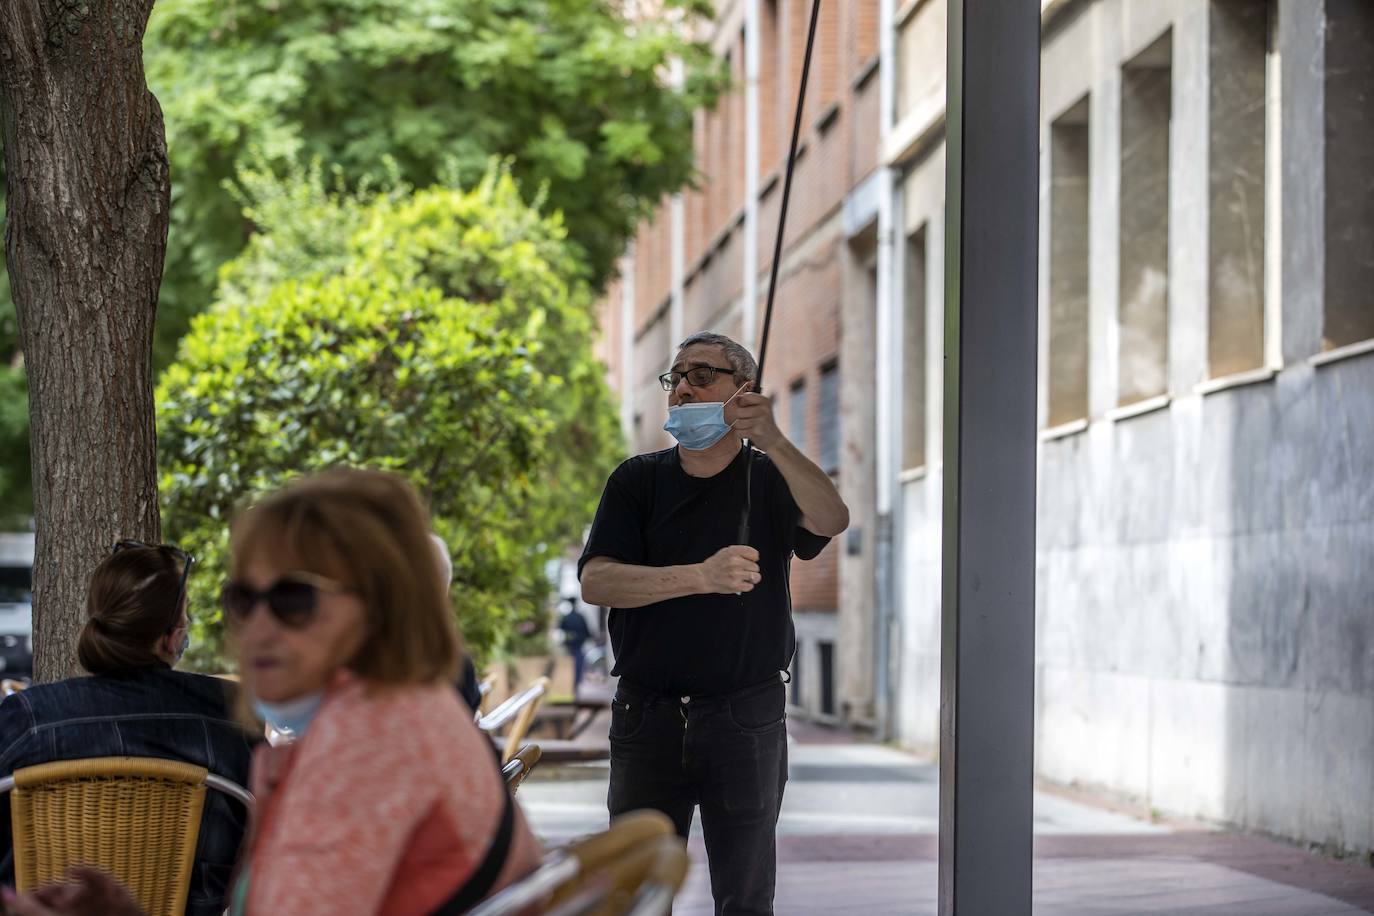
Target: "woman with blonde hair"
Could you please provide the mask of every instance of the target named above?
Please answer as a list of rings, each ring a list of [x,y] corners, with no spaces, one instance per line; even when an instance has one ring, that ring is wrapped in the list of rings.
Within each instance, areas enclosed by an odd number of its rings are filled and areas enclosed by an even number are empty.
[[[413,488],[395,475],[375,471],[335,470],[298,481],[243,513],[232,528],[230,579],[223,589],[223,608],[239,654],[241,682],[260,719],[297,735],[293,744],[260,750],[254,764],[254,787],[260,798],[258,818],[233,896],[234,914],[422,914],[463,911],[488,894],[537,866],[539,847],[505,787],[482,736],[452,686],[461,661],[461,646],[430,538],[427,517]]]
[[[239,515],[232,528],[230,575],[221,595],[227,626],[238,653],[241,688],[259,720],[296,736],[292,743],[255,751],[252,783],[259,804],[231,895],[230,913],[252,916],[407,916],[458,913],[537,866],[540,848],[507,790],[474,719],[452,686],[461,660],[461,647],[423,508],[413,488],[392,473],[339,469],[300,479]],[[69,883],[18,896],[3,894],[12,912],[34,916],[138,913],[135,903],[107,877],[76,871]]]

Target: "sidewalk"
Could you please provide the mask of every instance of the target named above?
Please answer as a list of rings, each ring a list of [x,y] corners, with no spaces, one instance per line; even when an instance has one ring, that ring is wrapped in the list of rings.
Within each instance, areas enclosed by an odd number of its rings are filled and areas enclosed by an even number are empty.
[[[1252,916],[1345,916],[1374,912],[1374,868],[1320,858],[1282,844],[1246,836],[1159,826],[1053,794],[1035,793],[1035,913],[1069,916],[1164,913]],[[889,748],[840,740],[836,734],[802,725],[793,728],[790,777],[779,825],[779,873],[776,911],[779,915],[836,914],[923,916],[936,913],[936,869],[938,814],[938,774],[935,766]],[[538,833],[552,844],[604,827],[607,768],[601,764],[535,772],[518,796]],[[700,826],[695,826],[690,846],[694,865],[674,916],[708,916],[713,912]]]

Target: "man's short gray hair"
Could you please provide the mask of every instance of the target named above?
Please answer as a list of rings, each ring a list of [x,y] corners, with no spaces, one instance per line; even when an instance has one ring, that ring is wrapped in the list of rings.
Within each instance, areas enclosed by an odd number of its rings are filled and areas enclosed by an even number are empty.
[[[445,591],[452,586],[453,566],[447,543],[436,533],[431,532],[429,536],[433,544]]]
[[[758,373],[757,361],[747,348],[727,336],[707,331],[703,331],[691,335],[678,346],[679,352],[689,347],[699,345],[717,346],[721,348],[726,359],[734,370],[734,380],[737,385],[756,380]]]

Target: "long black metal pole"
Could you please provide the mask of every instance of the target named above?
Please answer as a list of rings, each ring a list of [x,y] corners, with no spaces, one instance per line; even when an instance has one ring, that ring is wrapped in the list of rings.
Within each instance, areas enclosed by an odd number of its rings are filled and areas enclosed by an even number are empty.
[[[944,479],[940,747],[939,913],[943,916],[1027,916],[1031,913],[1037,348],[1037,247],[1040,3],[999,0],[949,0],[946,206]]]
[[[802,124],[805,101],[821,0],[813,0],[801,74],[799,90],[786,168],[766,302],[765,312],[757,362],[757,373],[753,388],[756,393],[762,393],[762,382],[780,265],[784,243],[784,233],[790,198],[797,151]],[[748,544],[750,535],[749,522],[752,500],[752,456],[749,452],[750,443],[745,439],[746,461],[746,492],[739,525],[737,543]]]

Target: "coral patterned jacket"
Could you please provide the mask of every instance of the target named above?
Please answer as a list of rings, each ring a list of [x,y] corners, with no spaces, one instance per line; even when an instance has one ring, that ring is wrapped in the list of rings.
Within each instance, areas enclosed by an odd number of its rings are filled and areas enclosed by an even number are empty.
[[[451,685],[372,688],[347,674],[336,681],[305,735],[293,745],[258,748],[253,765],[253,788],[258,799],[258,817],[236,898],[251,916],[375,916],[418,916],[432,912],[454,893],[481,864],[499,825],[507,792],[488,743]],[[540,857],[539,846],[517,806],[512,843],[496,887],[503,887],[534,869]]]

